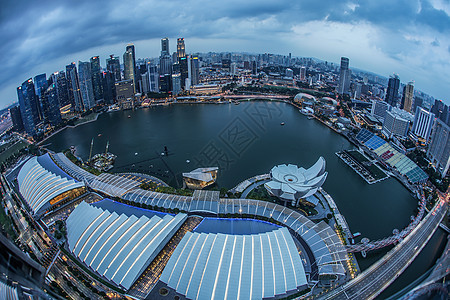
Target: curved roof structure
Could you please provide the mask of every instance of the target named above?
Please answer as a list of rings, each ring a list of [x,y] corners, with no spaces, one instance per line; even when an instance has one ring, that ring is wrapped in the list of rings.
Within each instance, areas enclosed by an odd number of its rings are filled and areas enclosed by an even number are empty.
[[[315,102],[317,101],[315,97],[309,94],[303,93],[298,93],[294,98],[294,102],[295,100],[300,101],[304,100],[302,99],[307,99],[307,100]]]
[[[187,232],[173,253],[162,274],[160,280],[178,292],[190,299],[263,299],[285,294],[307,285],[306,275],[295,244],[287,228],[281,228],[276,230],[260,234],[248,235],[238,235],[195,233]]]
[[[282,199],[292,201],[296,201],[297,199],[310,197],[317,192],[318,188],[320,188],[325,181],[328,173],[325,170],[325,161],[323,157],[320,157],[316,163],[307,170],[292,164],[286,165],[280,165],[273,167],[270,173],[272,181],[265,183],[265,187],[274,195]]]
[[[139,218],[133,215],[129,216],[112,212],[81,202],[66,220],[68,246],[75,256],[96,272],[107,279],[128,290],[132,285],[162,249],[171,237],[187,218],[187,214],[179,214],[175,216],[167,215],[162,218],[156,215],[150,218],[143,216]]]
[[[42,155],[44,156],[30,158],[22,167],[17,177],[20,192],[23,197],[34,214],[50,206],[49,201],[61,194],[76,188],[84,187],[84,183],[77,181],[62,171],[52,160],[48,154]]]

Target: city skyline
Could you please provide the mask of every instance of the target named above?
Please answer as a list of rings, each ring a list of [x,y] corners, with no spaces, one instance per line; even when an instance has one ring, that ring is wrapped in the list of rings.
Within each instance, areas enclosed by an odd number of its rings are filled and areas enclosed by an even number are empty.
[[[105,59],[111,55],[122,56],[124,44],[130,42],[136,44],[136,58],[159,57],[160,39],[168,35],[171,49],[176,49],[176,38],[183,37],[187,40],[187,53],[202,52],[230,52],[271,53],[304,57],[314,57],[338,64],[341,56],[349,57],[353,68],[363,69],[387,77],[393,73],[398,73],[403,84],[414,79],[416,88],[448,103],[447,88],[450,83],[450,42],[447,37],[450,30],[450,5],[443,1],[432,0],[428,1],[404,1],[386,4],[382,1],[368,4],[354,3],[319,5],[305,1],[296,4],[265,1],[238,3],[209,3],[200,6],[193,0],[183,6],[183,13],[179,13],[179,3],[159,3],[151,1],[130,4],[111,2],[102,3],[78,2],[74,4],[49,3],[6,6],[0,24],[0,31],[4,39],[0,78],[0,107],[5,107],[17,101],[16,88],[26,79],[44,72],[48,74],[61,70],[72,61],[88,61],[90,57],[99,55],[102,67],[106,67]],[[126,12],[133,14],[133,18],[126,18]]]

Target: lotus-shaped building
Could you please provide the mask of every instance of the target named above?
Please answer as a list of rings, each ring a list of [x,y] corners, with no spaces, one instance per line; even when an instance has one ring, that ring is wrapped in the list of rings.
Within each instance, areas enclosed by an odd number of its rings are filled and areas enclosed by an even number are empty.
[[[321,156],[314,165],[308,169],[305,169],[292,164],[286,165],[280,165],[273,167],[270,173],[271,181],[265,183],[265,187],[271,195],[275,196],[285,201],[290,201],[294,207],[300,199],[305,199],[315,194],[325,181],[328,173],[325,170],[325,159]]]

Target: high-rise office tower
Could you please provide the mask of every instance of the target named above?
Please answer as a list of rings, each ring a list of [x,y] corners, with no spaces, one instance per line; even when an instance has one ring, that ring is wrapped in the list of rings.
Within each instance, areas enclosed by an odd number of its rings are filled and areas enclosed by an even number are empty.
[[[41,102],[43,93],[47,88],[48,85],[47,82],[46,74],[44,73],[36,76],[35,76],[33,81],[35,89],[35,93],[37,98],[37,102],[39,115],[40,120],[44,119],[43,118],[42,104]]]
[[[149,91],[154,92],[159,92],[159,75],[157,66],[153,64],[149,63],[147,65],[147,72],[149,75]]]
[[[135,92],[140,89],[139,88],[138,83],[140,78],[138,77],[140,77],[136,63],[135,48],[134,44],[128,44],[126,48],[126,51],[130,51],[132,54],[132,62],[134,69],[134,86]],[[124,62],[124,67],[125,65],[125,60]]]
[[[413,99],[414,93],[414,82],[408,82],[408,84],[404,86],[402,98],[401,102],[401,106],[400,108],[406,110],[404,111],[411,112],[412,110]]]
[[[398,92],[400,84],[400,80],[398,75],[397,74],[393,74],[389,79],[386,93],[385,100],[388,104],[394,107],[397,105],[398,99]]]
[[[57,88],[57,84],[52,83],[45,91],[42,97],[42,102],[44,121],[46,123],[55,126],[61,123],[62,121],[60,110],[60,106],[58,96]]]
[[[179,73],[172,75],[172,91],[173,95],[178,95],[181,91],[182,87],[181,82],[181,74]]]
[[[83,62],[79,61],[79,83],[80,89],[83,108],[82,107],[83,112],[88,110],[95,106],[95,100],[93,91],[92,80],[92,75],[91,66],[90,62]]]
[[[236,75],[237,73],[237,65],[234,61],[232,64],[231,62],[230,71],[231,75]]]
[[[189,56],[179,57],[180,73],[181,77],[180,78],[181,84],[181,88],[184,89],[185,87],[185,83],[187,78],[189,78],[188,73],[189,75],[189,65],[190,61]]]
[[[150,84],[149,73],[147,72],[141,75],[141,91],[139,91],[143,94],[147,94],[150,90]]]
[[[26,80],[22,85],[17,88],[18,100],[22,119],[24,127],[26,133],[32,136],[36,136],[36,125],[40,122],[37,96],[36,98],[34,84],[31,78]]]
[[[102,78],[100,62],[99,56],[95,56],[90,59],[92,74],[92,82],[94,93],[94,97],[96,101],[100,101],[103,97]]]
[[[160,75],[159,78],[159,91],[162,92],[168,93],[169,92],[172,90],[172,84],[171,75],[167,74],[165,75]]]
[[[68,82],[69,98],[73,107],[73,111],[81,112],[83,109],[81,94],[80,90],[78,74],[77,69],[75,62],[72,62],[72,63],[66,66],[66,74]]]
[[[128,48],[128,46],[127,45],[127,49],[123,56],[124,64],[124,80],[133,80],[133,88],[137,88],[136,87],[135,68],[133,56],[132,48]]]
[[[422,138],[423,138],[427,143],[430,136],[431,131],[434,123],[435,115],[421,107],[417,107],[415,114],[412,130],[415,135]]]
[[[338,87],[338,93],[341,94],[348,93],[349,91],[350,83],[351,79],[351,75],[349,67],[349,59],[345,57],[341,57],[340,72],[339,82]]]
[[[306,79],[306,67],[302,66],[300,69],[300,80],[303,81]]]
[[[169,42],[168,38],[165,38],[161,39],[161,49],[159,73],[161,75],[172,74],[172,58],[169,52]]]
[[[178,38],[177,41],[177,57],[178,59],[186,56],[185,49],[185,47],[184,38]]]
[[[193,56],[191,60],[191,72],[192,76],[191,81],[191,85],[195,85],[199,84],[200,79],[199,70],[200,66],[199,62],[199,58],[197,56]]]
[[[51,81],[49,81],[49,85],[54,84],[55,84],[55,92],[57,96],[58,102],[58,106],[61,107],[65,107],[65,106],[70,104],[70,101],[68,93],[68,83],[65,74],[65,72],[61,71],[62,72],[57,72],[53,73],[51,77]]]
[[[36,75],[34,78],[35,93],[39,100],[41,97],[41,92],[43,88],[44,92],[47,87],[47,81],[46,74],[44,73],[42,74]]]
[[[417,108],[418,107],[422,107],[423,105],[423,98],[421,97],[415,97],[414,99],[413,106],[413,110],[411,111],[416,112]]]
[[[115,87],[115,74],[107,70],[107,71],[102,73],[102,80],[103,98],[105,102],[105,103],[109,105],[114,103],[114,99],[116,98]]]
[[[427,153],[427,157],[432,163],[443,177],[445,177],[448,171],[450,164],[450,130],[449,126],[439,119],[436,120]]]
[[[107,66],[107,70],[113,74],[114,76],[115,81],[121,81],[121,75],[120,62],[119,57],[116,57],[112,55],[109,56],[111,57],[106,60]]]
[[[13,130],[17,132],[22,132],[24,129],[24,127],[21,115],[19,106],[14,106],[9,109],[9,111],[11,118],[13,126]]]
[[[169,40],[166,36],[166,38],[161,39],[161,56],[166,55],[170,55],[169,48]]]

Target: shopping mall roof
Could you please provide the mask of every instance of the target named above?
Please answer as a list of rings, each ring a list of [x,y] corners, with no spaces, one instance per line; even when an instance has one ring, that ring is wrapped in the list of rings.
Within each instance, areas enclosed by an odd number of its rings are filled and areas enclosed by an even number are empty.
[[[17,177],[20,192],[23,197],[34,214],[50,205],[49,201],[61,194],[76,188],[84,187],[84,183],[77,181],[65,173],[54,163],[47,153],[46,155],[30,158],[22,167]]]
[[[128,290],[187,218],[187,214],[179,214],[175,216],[167,215],[162,218],[156,215],[150,218],[144,215],[139,218],[133,215],[129,216],[106,210],[81,202],[66,220],[67,228],[67,238],[69,248],[77,258],[103,277]]]
[[[171,288],[191,299],[259,299],[272,297],[296,290],[307,285],[306,275],[297,249],[287,228],[281,228],[270,232],[250,235],[237,235],[194,233],[188,232],[183,238],[168,262],[161,276],[160,280],[165,283]]]

